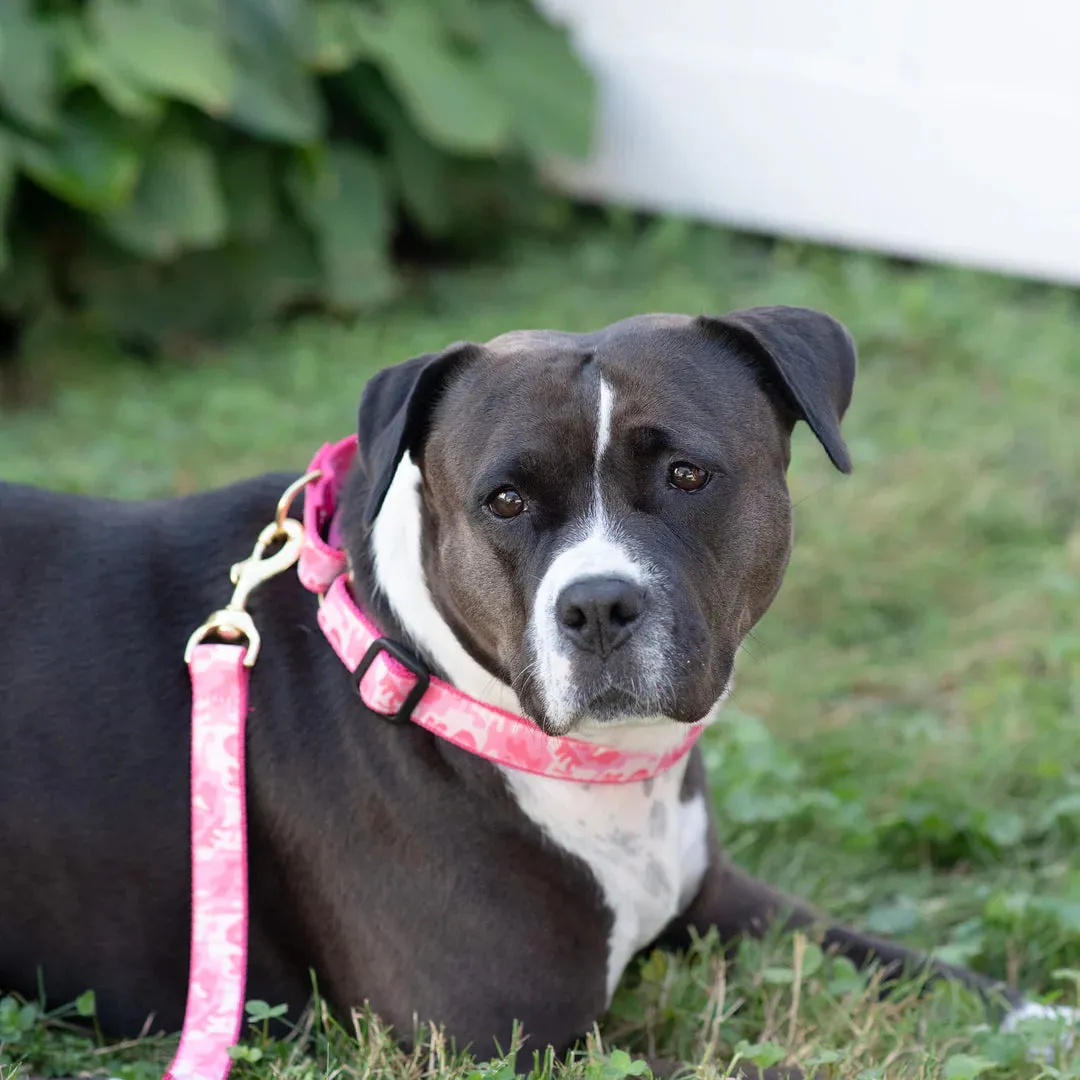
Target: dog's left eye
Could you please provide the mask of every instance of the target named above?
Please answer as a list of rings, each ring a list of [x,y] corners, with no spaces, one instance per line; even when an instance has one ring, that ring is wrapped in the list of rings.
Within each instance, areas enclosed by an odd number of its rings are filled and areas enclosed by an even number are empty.
[[[526,509],[524,500],[516,490],[507,487],[497,491],[487,500],[487,506],[495,516],[504,519],[510,519],[518,516]]]
[[[703,468],[692,463],[684,461],[679,461],[670,466],[668,478],[670,485],[684,492],[693,492],[702,489],[710,478],[710,474]]]

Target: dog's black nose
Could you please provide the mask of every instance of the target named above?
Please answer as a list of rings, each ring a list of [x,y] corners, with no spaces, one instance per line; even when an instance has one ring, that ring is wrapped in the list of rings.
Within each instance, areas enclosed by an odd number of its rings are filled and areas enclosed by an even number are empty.
[[[645,610],[645,592],[638,584],[621,577],[592,577],[575,582],[562,590],[556,602],[556,615],[564,634],[579,648],[606,656],[623,644],[631,635]]]

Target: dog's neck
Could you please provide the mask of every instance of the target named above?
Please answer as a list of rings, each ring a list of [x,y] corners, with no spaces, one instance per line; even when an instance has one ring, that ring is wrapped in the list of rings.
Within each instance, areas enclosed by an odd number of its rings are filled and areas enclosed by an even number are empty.
[[[512,713],[524,715],[520,702],[512,687],[490,672],[471,655],[438,610],[427,585],[422,560],[422,520],[419,470],[407,454],[399,465],[370,534],[371,582],[379,600],[388,606],[390,614],[424,658],[452,684],[473,698]],[[606,721],[602,726],[584,723],[573,735],[626,749],[631,747],[661,752],[680,743],[685,736],[685,728],[669,720],[635,718],[624,723]]]

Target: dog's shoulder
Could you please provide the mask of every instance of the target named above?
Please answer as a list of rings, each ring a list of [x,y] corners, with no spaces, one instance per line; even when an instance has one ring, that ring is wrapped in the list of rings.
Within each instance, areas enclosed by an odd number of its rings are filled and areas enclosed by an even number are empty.
[[[206,491],[158,499],[132,501],[44,488],[0,480],[0,549],[9,552],[35,538],[45,539],[60,534],[85,540],[97,533],[108,533],[112,543],[122,542],[125,532],[136,540],[150,532],[217,533],[263,525],[272,518],[279,495],[296,477],[287,473],[269,473]]]
[[[184,619],[201,618],[201,608],[220,599],[221,580],[228,589],[228,567],[249,553],[261,528],[273,518],[278,497],[294,476],[282,474],[268,474],[205,492],[151,501],[124,501],[0,482],[0,608],[70,613],[85,610],[85,616],[154,603],[156,598],[168,598],[168,606],[182,606]]]

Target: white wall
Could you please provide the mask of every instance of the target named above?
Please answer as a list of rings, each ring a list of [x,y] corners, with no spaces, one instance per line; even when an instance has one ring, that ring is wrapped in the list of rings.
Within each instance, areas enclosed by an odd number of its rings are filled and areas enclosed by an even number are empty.
[[[674,211],[752,229],[1080,283],[1080,0],[711,0],[540,0],[551,16],[569,25],[579,49],[597,76],[601,87],[601,133],[594,158],[583,167],[558,167],[557,174],[570,188],[639,207]]]

